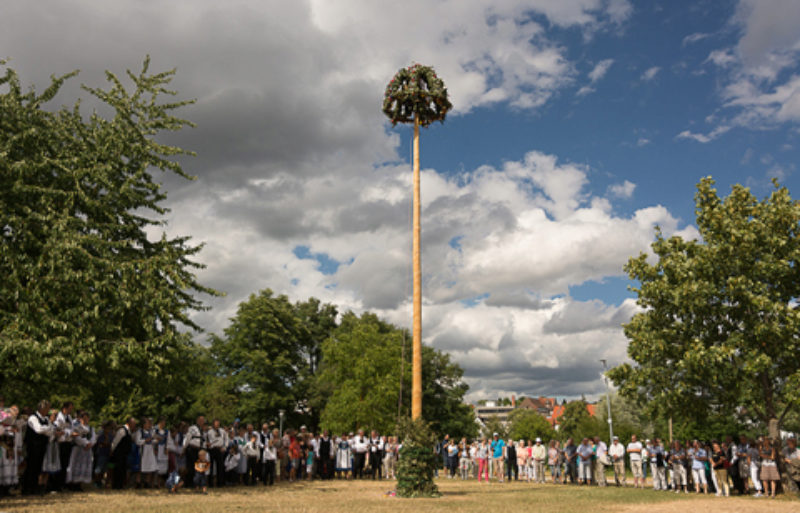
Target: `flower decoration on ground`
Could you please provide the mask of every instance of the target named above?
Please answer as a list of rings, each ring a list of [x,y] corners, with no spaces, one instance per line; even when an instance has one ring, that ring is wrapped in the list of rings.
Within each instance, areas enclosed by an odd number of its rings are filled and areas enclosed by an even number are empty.
[[[400,69],[386,87],[383,103],[383,111],[391,121],[393,126],[399,123],[409,123],[413,122],[415,114],[419,117],[419,124],[426,127],[436,121],[443,122],[447,113],[452,107],[444,83],[436,74],[432,67],[415,64],[409,67]]]

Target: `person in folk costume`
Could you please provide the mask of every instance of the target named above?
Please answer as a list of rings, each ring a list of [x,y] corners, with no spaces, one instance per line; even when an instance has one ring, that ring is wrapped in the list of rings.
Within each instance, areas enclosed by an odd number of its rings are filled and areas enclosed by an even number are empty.
[[[324,430],[317,440],[316,450],[317,466],[316,472],[318,477],[321,479],[330,479],[332,475],[333,460],[335,456],[335,449],[328,430]]]
[[[185,473],[186,469],[184,450],[184,444],[186,425],[182,422],[173,427],[169,432],[167,443],[168,461],[168,474],[177,471],[180,473]]]
[[[107,421],[102,425],[102,430],[97,437],[94,446],[94,480],[96,488],[103,488],[105,479],[106,486],[110,486],[110,481],[106,476],[110,459],[110,448],[115,432],[113,421]]]
[[[74,405],[70,400],[62,404],[61,410],[57,414],[55,421],[56,428],[62,431],[58,438],[58,444],[59,460],[61,467],[58,472],[51,477],[51,489],[59,491],[63,488],[66,482],[66,474],[74,444],[72,439],[77,435],[72,429],[76,421],[72,416]]]
[[[226,455],[224,465],[225,480],[229,484],[234,484],[236,479],[238,466],[241,459],[241,455],[238,450],[238,445],[232,444],[229,448]]]
[[[373,480],[375,480],[377,474],[377,479],[382,479],[382,463],[384,448],[384,441],[379,435],[377,431],[373,430],[372,429],[369,441],[369,458],[370,474]]]
[[[75,485],[79,490],[81,485],[91,483],[94,457],[94,446],[97,440],[97,436],[94,430],[89,424],[90,417],[88,412],[81,411],[75,421],[73,429],[77,436],[73,437],[74,444],[67,469],[66,478],[67,485]]]
[[[259,437],[258,441],[261,442],[262,452],[258,459],[261,461],[261,466],[259,469],[259,474],[261,477],[262,484],[267,484],[267,465],[265,460],[264,462],[264,454],[263,450],[266,449],[272,439],[272,432],[269,424],[265,422],[261,425],[261,431],[257,432]]]
[[[212,469],[212,476],[216,476],[216,483],[213,478],[209,480],[209,486],[224,487],[224,467],[227,445],[228,447],[228,437],[227,433],[221,426],[220,420],[215,418],[206,434],[208,451]]]
[[[112,489],[122,489],[126,486],[129,455],[132,451],[134,446],[133,439],[133,434],[136,430],[137,424],[137,420],[133,417],[129,417],[124,425],[118,428],[112,441],[111,446],[111,462],[113,463],[112,478]]]
[[[348,435],[343,434],[336,444],[336,456],[335,467],[337,478],[342,478],[347,479],[352,469],[351,463],[352,459],[352,449],[348,439]]]
[[[24,424],[24,420],[16,418],[16,413],[10,417],[6,417],[0,427],[0,497],[8,495],[9,489],[18,485],[19,481],[18,469],[22,454],[23,445],[22,428]]]
[[[54,426],[54,430],[48,438],[42,470],[42,484],[49,491],[57,491],[58,481],[58,475],[61,470],[59,443],[59,439],[63,433],[62,429],[55,424],[58,413],[58,410],[50,410],[48,420]]]
[[[264,447],[262,456],[263,468],[262,476],[263,476],[263,485],[273,485],[274,483],[276,470],[276,464],[278,460],[278,449],[280,445],[280,439],[277,435],[277,429],[274,436],[268,438]]]
[[[353,477],[357,479],[362,479],[364,470],[366,457],[369,450],[369,440],[364,435],[364,430],[358,430],[358,434],[351,438],[351,444],[353,456]]]
[[[166,417],[160,416],[156,426],[153,430],[154,434],[156,465],[156,472],[161,479],[166,479],[169,468],[169,454],[168,445],[170,438],[170,433],[166,426]]]
[[[233,440],[233,444],[237,446],[237,449],[241,456],[239,462],[238,466],[236,469],[237,476],[236,481],[239,484],[244,484],[244,479],[247,472],[247,458],[244,451],[245,445],[247,444],[246,431],[246,427],[242,426],[238,428],[238,433]]]
[[[155,451],[157,443],[155,439],[155,435],[151,418],[145,418],[141,428],[134,433],[134,444],[139,448],[140,460],[140,472],[143,477],[144,485],[149,488],[154,487],[154,477],[157,470],[157,465]]]
[[[248,435],[248,439],[244,447],[244,452],[243,456],[246,457],[246,484],[250,486],[254,485],[259,475],[260,459],[260,455],[263,448],[259,439],[258,433],[254,432],[250,432]]]
[[[204,434],[205,424],[205,417],[201,415],[197,417],[196,423],[188,428],[184,441],[184,453],[186,460],[186,465],[187,475],[186,480],[189,484],[194,482],[195,463],[197,459],[200,450],[205,447],[205,438]]]
[[[50,421],[48,414],[50,403],[43,399],[37,406],[37,411],[30,415],[27,422],[27,429],[25,433],[25,444],[27,449],[26,466],[23,476],[22,495],[29,495],[41,492],[40,477],[42,472],[43,464],[50,436],[56,428]]]

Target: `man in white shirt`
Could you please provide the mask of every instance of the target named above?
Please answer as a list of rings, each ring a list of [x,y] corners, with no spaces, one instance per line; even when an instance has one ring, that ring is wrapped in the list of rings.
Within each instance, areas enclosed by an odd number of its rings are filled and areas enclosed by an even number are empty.
[[[352,439],[353,458],[354,462],[353,475],[354,479],[359,479],[363,478],[363,472],[368,451],[369,444],[368,440],[364,435],[364,430],[358,430],[358,434]]]
[[[319,438],[317,447],[318,455],[318,473],[322,479],[331,479],[333,476],[334,467],[333,462],[335,455],[335,445],[329,434],[329,430],[325,430],[320,438]]]
[[[607,485],[605,474],[605,469],[608,462],[607,447],[605,443],[597,436],[594,437],[594,442],[596,449],[596,458],[594,464],[594,480],[597,485],[603,487]]]
[[[126,484],[127,472],[127,458],[133,446],[133,434],[136,430],[137,425],[137,421],[134,417],[129,417],[126,423],[118,429],[112,442],[110,448],[111,460],[114,464],[114,468],[112,476],[112,489],[118,490],[124,488]]]
[[[74,404],[70,401],[64,402],[61,409],[57,415],[55,422],[56,429],[60,430],[61,434],[58,438],[59,455],[61,467],[59,473],[52,478],[51,489],[57,491],[61,491],[65,484],[66,475],[66,471],[69,465],[71,455],[73,446],[73,437],[77,435],[73,428],[74,420],[71,415],[74,409]]]
[[[206,443],[204,431],[205,431],[205,417],[201,415],[197,417],[196,423],[188,428],[184,442],[186,461],[187,478],[186,483],[193,483],[194,475],[194,468],[200,449],[205,448]]]
[[[625,449],[623,445],[619,443],[618,436],[613,436],[612,443],[608,450],[608,453],[611,459],[613,465],[616,485],[619,486],[626,486],[625,457]]]
[[[212,423],[212,427],[207,431],[206,435],[210,461],[212,465],[212,476],[216,475],[216,487],[223,487],[225,483],[224,474],[225,476],[224,467],[225,459],[227,454],[226,452],[228,444],[228,436],[226,431],[221,426],[220,419],[214,419]],[[211,479],[209,484],[214,486],[214,480]]]
[[[627,452],[629,457],[634,480],[634,488],[644,487],[644,483],[642,465],[642,452],[643,448],[641,442],[638,442],[636,435],[632,435],[631,440],[627,447]]]
[[[264,485],[273,485],[276,473],[277,451],[281,443],[279,436],[270,436],[264,444],[263,453],[263,466],[262,479]]]
[[[373,480],[376,480],[376,474],[378,479],[382,479],[382,464],[384,447],[384,443],[377,431],[373,430],[369,441],[369,456],[370,472]]]
[[[545,483],[545,477],[544,464],[547,454],[546,448],[542,443],[541,438],[535,438],[535,444],[531,450],[531,454],[534,464],[534,481],[540,483]]]

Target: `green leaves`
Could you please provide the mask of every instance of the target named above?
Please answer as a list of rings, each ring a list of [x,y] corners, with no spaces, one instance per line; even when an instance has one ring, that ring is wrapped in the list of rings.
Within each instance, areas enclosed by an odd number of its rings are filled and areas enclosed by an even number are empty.
[[[174,72],[148,74],[148,58],[139,74],[127,73],[134,86],[129,92],[115,75],[107,72],[110,88],[83,88],[111,109],[112,119],[80,113],[80,103],[54,111],[43,108],[77,72],[54,78],[42,95],[23,91],[15,72],[7,67],[0,84],[7,84],[8,91],[0,96],[0,276],[0,362],[7,370],[0,378],[0,385],[18,400],[33,403],[45,395],[64,393],[85,396],[84,405],[99,411],[110,397],[127,397],[136,385],[146,401],[185,389],[177,364],[188,357],[192,342],[181,330],[198,328],[189,318],[189,311],[205,309],[195,293],[218,294],[196,282],[193,270],[203,267],[191,260],[201,247],[188,244],[188,237],[150,239],[147,233],[162,224],[164,192],[150,174],[155,168],[189,177],[169,157],[190,152],[156,143],[155,136],[165,130],[178,130],[189,123],[173,116],[170,111],[193,102],[160,103]],[[122,399],[112,402],[123,408],[134,403]]]
[[[800,376],[798,333],[800,322],[795,303],[800,294],[800,242],[797,237],[800,207],[777,182],[771,195],[760,202],[743,186],[735,185],[727,198],[719,198],[710,178],[705,178],[697,185],[696,212],[701,241],[685,241],[677,237],[664,239],[659,232],[652,246],[656,259],[652,265],[644,254],[630,260],[625,268],[631,278],[640,282],[637,302],[645,309],[623,327],[630,342],[628,352],[635,364],[618,366],[609,373],[625,394],[649,402],[651,409],[701,418],[714,411],[745,412],[749,419],[763,422],[780,417],[798,406],[798,393],[786,385]]]
[[[323,342],[335,325],[336,308],[329,304],[323,305],[313,297],[306,302],[292,304],[285,295],[274,296],[272,291],[268,289],[251,296],[239,305],[236,315],[222,337],[211,336],[211,353],[215,375],[236,399],[235,416],[253,423],[277,417],[279,409],[287,410],[288,419],[316,427],[322,405],[315,386],[316,374]],[[222,417],[227,421],[232,421],[233,417]]]
[[[534,440],[538,437],[546,441],[554,438],[555,432],[550,424],[544,416],[537,411],[528,409],[523,409],[519,408],[512,411],[508,418],[509,424],[508,435],[514,440]],[[489,429],[486,431],[497,432],[496,430]]]
[[[328,393],[321,419],[322,426],[336,433],[353,431],[358,428],[375,429],[383,433],[392,432],[397,418],[410,415],[411,367],[411,339],[405,331],[383,321],[371,313],[364,313],[359,317],[350,311],[342,316],[341,324],[322,345],[322,363],[317,385]],[[461,380],[463,372],[459,366],[451,362],[448,355],[423,345],[423,417],[431,422],[431,428],[438,433],[448,433],[454,436],[475,436],[477,429],[472,409],[462,401],[469,387]]]
[[[435,121],[444,122],[447,112],[452,109],[444,83],[436,74],[432,67],[415,64],[407,68],[400,69],[391,80],[386,88],[382,109],[385,115],[391,120],[392,124],[413,122],[415,115],[418,119],[420,125],[426,127]]]

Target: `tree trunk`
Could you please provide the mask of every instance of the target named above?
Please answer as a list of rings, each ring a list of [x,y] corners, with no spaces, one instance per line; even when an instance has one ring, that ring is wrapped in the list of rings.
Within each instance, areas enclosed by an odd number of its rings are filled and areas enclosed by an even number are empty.
[[[413,156],[413,260],[413,349],[412,372],[412,421],[421,418],[422,412],[422,377],[421,314],[421,268],[420,245],[420,180],[419,157],[419,119],[415,114],[414,123]]]

